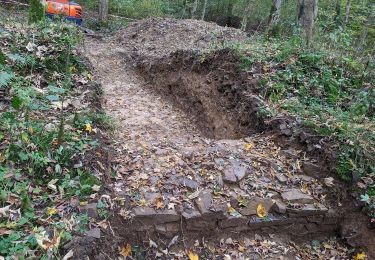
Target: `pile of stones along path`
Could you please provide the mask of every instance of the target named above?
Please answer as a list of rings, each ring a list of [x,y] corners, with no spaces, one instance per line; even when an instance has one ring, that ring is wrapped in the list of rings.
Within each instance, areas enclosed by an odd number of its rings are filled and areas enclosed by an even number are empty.
[[[207,23],[188,20],[179,22],[168,19],[150,19],[130,26],[115,37],[100,40],[86,39],[86,52],[103,86],[106,112],[116,119],[118,125],[114,140],[116,152],[112,160],[113,166],[111,170],[114,174],[107,186],[110,190],[110,201],[117,201],[116,205],[111,204],[116,216],[122,218],[115,233],[123,226],[128,233],[146,232],[171,237],[178,234],[228,232],[264,233],[268,234],[279,233],[292,235],[294,239],[326,236],[337,233],[341,214],[336,210],[341,201],[332,201],[333,196],[331,191],[339,186],[317,162],[307,156],[304,151],[291,148],[282,148],[274,141],[279,137],[267,133],[257,134],[236,140],[215,140],[204,137],[187,114],[181,111],[147,87],[149,83],[137,74],[131,62],[131,56],[136,52],[151,60],[156,56],[168,55],[168,45],[175,49],[192,47],[207,48],[213,43],[211,31],[222,36],[222,40],[240,40],[245,37],[239,32]],[[90,204],[81,208],[83,212],[88,211],[95,215],[95,204]],[[264,212],[259,212],[259,208],[264,208]]]

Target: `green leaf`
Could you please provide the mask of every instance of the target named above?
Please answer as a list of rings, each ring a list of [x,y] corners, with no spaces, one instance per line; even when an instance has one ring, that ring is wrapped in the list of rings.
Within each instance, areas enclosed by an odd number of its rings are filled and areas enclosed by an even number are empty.
[[[11,104],[14,109],[19,109],[21,107],[22,103],[22,99],[17,96],[15,97],[11,100]]]
[[[14,74],[12,73],[5,72],[1,72],[0,75],[0,87],[6,86],[14,77]]]
[[[55,93],[61,94],[65,92],[65,89],[53,86],[49,86],[48,89],[50,92]]]
[[[47,99],[51,101],[58,101],[59,99],[59,97],[55,95],[50,95],[46,96]]]
[[[7,54],[7,57],[12,60],[17,62],[24,63],[26,60],[26,58],[18,54]]]

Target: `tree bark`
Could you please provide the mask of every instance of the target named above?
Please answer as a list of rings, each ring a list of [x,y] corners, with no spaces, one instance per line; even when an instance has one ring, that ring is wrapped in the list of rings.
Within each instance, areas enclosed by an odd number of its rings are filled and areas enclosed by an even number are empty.
[[[351,0],[347,0],[346,5],[345,19],[345,23],[346,25],[349,19],[350,12],[351,6]]]
[[[208,3],[208,0],[204,0],[203,10],[202,11],[201,20],[204,20],[205,19],[206,11]]]
[[[365,44],[366,39],[368,35],[368,31],[372,24],[375,17],[375,4],[373,4],[372,3],[370,12],[367,18],[367,20],[364,26],[364,28],[358,41],[357,47],[357,51],[360,52],[363,50],[363,47]]]
[[[247,27],[249,13],[250,13],[253,2],[252,0],[248,0],[248,3],[245,9],[245,12],[244,12],[241,24],[241,29],[242,31],[246,31]]]
[[[299,0],[298,3],[298,16],[300,24],[301,24],[305,31],[306,35],[306,41],[309,48],[313,43],[314,39],[315,20],[318,14],[318,0]]]
[[[108,0],[98,0],[100,1],[99,4],[99,21],[102,22],[107,22],[108,14]]]
[[[340,20],[339,19],[341,14],[341,0],[336,0],[335,10],[336,12],[334,19],[336,22]]]
[[[191,18],[193,19],[195,18],[198,5],[198,0],[194,0],[191,11]]]
[[[273,0],[272,6],[270,12],[268,23],[268,25],[267,32],[271,30],[279,23],[280,17],[281,8],[282,0]]]

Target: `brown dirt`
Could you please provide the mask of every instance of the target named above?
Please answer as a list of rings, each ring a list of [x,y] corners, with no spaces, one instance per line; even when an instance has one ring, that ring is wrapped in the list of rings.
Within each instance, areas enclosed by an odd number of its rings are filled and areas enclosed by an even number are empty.
[[[117,120],[117,129],[114,135],[114,145],[116,152],[112,161],[113,178],[108,179],[107,188],[112,199],[124,201],[125,208],[111,207],[113,216],[109,221],[113,228],[106,230],[100,242],[83,240],[83,245],[74,248],[82,251],[81,255],[97,255],[96,259],[115,257],[119,247],[125,243],[137,244],[148,243],[148,237],[156,238],[159,244],[168,244],[168,239],[149,230],[128,233],[134,223],[125,219],[132,218],[131,211],[134,207],[176,207],[183,211],[195,207],[190,195],[195,191],[207,189],[214,192],[214,201],[218,204],[228,204],[240,210],[234,201],[255,197],[278,200],[283,192],[296,188],[311,196],[317,203],[342,212],[339,205],[343,202],[340,190],[343,186],[337,181],[333,189],[324,184],[324,178],[331,175],[318,167],[318,176],[305,176],[312,172],[300,167],[301,162],[319,164],[302,151],[289,146],[285,149],[277,144],[280,132],[275,133],[260,114],[260,109],[267,104],[255,93],[260,71],[243,72],[240,67],[240,60],[235,54],[224,48],[228,41],[245,41],[245,36],[239,31],[199,21],[154,18],[134,23],[113,37],[100,40],[88,38],[85,44],[85,52],[103,86],[104,94],[103,106],[106,112]],[[184,233],[182,229],[180,236],[187,240],[179,247],[194,247],[194,241],[204,235],[213,244],[217,246],[219,234],[226,238],[238,236],[241,240],[240,232],[232,233],[218,231],[209,233],[193,232]],[[251,172],[240,181],[230,184],[222,181],[225,169],[235,163]],[[269,251],[259,256],[272,259],[284,255],[285,258],[302,255],[297,249],[285,253],[279,252],[273,255]],[[281,236],[276,245],[287,249],[289,236]],[[288,136],[288,125],[280,131]],[[248,253],[248,257],[258,258]],[[324,233],[314,236],[320,238]],[[247,236],[256,236],[250,232]],[[277,240],[278,236],[270,235]],[[269,234],[263,231],[268,238]]]

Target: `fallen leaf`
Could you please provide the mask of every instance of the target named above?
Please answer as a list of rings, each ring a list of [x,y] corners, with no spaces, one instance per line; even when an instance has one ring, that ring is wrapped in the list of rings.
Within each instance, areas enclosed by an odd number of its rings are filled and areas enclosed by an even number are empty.
[[[63,260],[67,260],[73,257],[74,253],[73,250],[70,250],[63,258]]]
[[[158,247],[156,243],[152,240],[150,238],[149,243],[149,247],[152,247],[157,248]]]
[[[268,214],[263,204],[261,203],[257,205],[257,210],[256,208],[257,215],[258,217],[263,218],[267,216]]]
[[[87,123],[85,126],[85,131],[89,133],[93,132],[92,131],[92,127],[91,124]]]
[[[363,252],[359,253],[354,257],[354,260],[364,260],[366,258],[366,254]]]
[[[57,209],[54,207],[51,207],[47,208],[47,214],[49,215],[53,215],[57,214]]]
[[[160,197],[155,200],[155,205],[156,209],[163,209],[165,206],[163,199]]]
[[[93,191],[98,192],[100,190],[100,186],[98,185],[93,185],[92,188]]]
[[[187,254],[189,258],[189,260],[199,260],[199,256],[195,253],[193,251],[189,250],[187,253]]]
[[[249,151],[253,146],[254,145],[250,143],[246,143],[245,146],[245,150]]]
[[[330,187],[334,186],[334,182],[333,184],[334,179],[331,177],[327,177],[329,178],[325,178],[324,181],[325,185],[329,187]]]
[[[131,255],[131,251],[132,249],[130,244],[126,244],[128,245],[123,246],[120,251],[120,255],[125,256],[123,257],[127,257]]]

